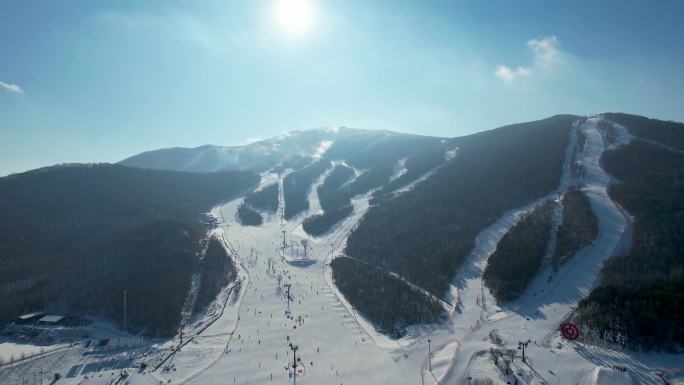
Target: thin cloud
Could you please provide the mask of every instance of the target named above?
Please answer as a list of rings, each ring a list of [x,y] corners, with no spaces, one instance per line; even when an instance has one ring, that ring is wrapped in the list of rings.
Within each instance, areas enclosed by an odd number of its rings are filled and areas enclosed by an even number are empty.
[[[520,77],[525,77],[530,75],[531,73],[530,69],[523,67],[518,67],[514,69],[504,65],[499,65],[495,71],[495,75],[506,82],[512,82]]]
[[[23,94],[24,92],[22,88],[18,85],[16,84],[8,83],[1,81],[0,82],[0,88],[2,88],[9,92]]]
[[[497,66],[494,72],[495,76],[509,84],[520,78],[531,76],[540,69],[548,69],[560,61],[559,39],[555,36],[549,36],[538,38],[530,39],[526,44],[528,48],[532,50],[533,56],[533,65],[528,67],[520,66],[514,68],[504,65]]]
[[[535,65],[542,67],[547,68],[559,60],[560,53],[558,48],[559,44],[559,39],[555,36],[545,37],[536,39],[532,39],[527,42],[527,46],[533,49]]]

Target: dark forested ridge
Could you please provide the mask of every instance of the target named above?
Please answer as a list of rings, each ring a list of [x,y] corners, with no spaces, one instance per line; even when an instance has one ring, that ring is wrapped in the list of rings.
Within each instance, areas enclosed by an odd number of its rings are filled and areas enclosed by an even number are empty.
[[[519,297],[537,274],[541,266],[550,237],[553,203],[547,202],[529,213],[507,232],[499,242],[495,251],[489,258],[483,277],[485,285],[490,288],[492,294],[499,303],[508,302]]]
[[[553,268],[557,268],[575,254],[576,252],[592,243],[598,237],[598,220],[592,209],[588,198],[578,189],[571,189],[564,196],[562,201],[563,209],[562,222],[558,228],[556,245],[552,258]]]
[[[338,192],[343,184],[351,179],[354,175],[353,169],[343,165],[337,165],[326,178],[323,184],[318,189],[318,196],[321,206],[324,211],[340,206],[340,203],[345,204],[344,200]]]
[[[406,172],[392,181],[385,185],[374,194],[374,198],[377,200],[409,184],[439,166],[445,162],[445,150],[441,148],[414,155],[405,160],[405,164]]]
[[[337,189],[329,189],[323,193],[324,197],[319,196],[322,205],[324,209],[324,213],[314,215],[306,219],[303,223],[303,228],[309,235],[318,236],[323,234],[329,230],[337,223],[351,214],[353,210],[351,199],[356,196],[366,193],[371,190],[380,187],[388,182],[393,172],[393,165],[390,163],[385,163],[364,172],[351,182],[342,186]]]
[[[263,218],[261,214],[253,209],[249,206],[244,203],[238,207],[236,215],[238,220],[242,225],[249,226],[260,226],[263,222]]]
[[[573,116],[558,116],[535,122],[510,126],[454,140],[453,144],[459,147],[458,156],[441,168],[436,173],[414,189],[394,199],[372,208],[348,240],[347,254],[370,261],[374,264],[387,267],[439,296],[445,291],[457,268],[472,248],[475,236],[509,209],[523,205],[550,192],[558,186]]]
[[[194,312],[199,312],[211,303],[217,296],[222,288],[226,286],[236,278],[236,268],[233,261],[227,254],[225,249],[217,238],[212,237],[208,240],[204,255],[199,264],[200,282],[194,309]]]
[[[458,148],[458,155],[425,181],[406,193],[371,208],[357,228],[349,237],[345,253],[395,272],[415,284],[439,296],[445,292],[457,269],[473,247],[476,235],[510,209],[521,206],[547,194],[557,188],[560,180],[565,151],[575,116],[563,115],[534,122],[514,125],[453,140],[447,145]],[[354,276],[348,276],[339,280],[350,279],[343,285],[354,286]],[[386,298],[376,298],[380,302]]]
[[[441,145],[442,138],[407,134],[385,131],[357,131],[357,134],[342,137],[335,141],[329,150],[325,153],[325,157],[332,160],[345,160],[349,165],[358,169],[371,169],[383,164],[394,164],[401,159],[420,153],[428,151]]]
[[[128,293],[129,329],[159,335],[175,334],[191,275],[197,264],[206,230],[202,222],[203,215],[213,206],[258,183],[258,175],[250,172],[229,172],[205,174],[150,170],[103,164],[56,166],[0,178],[0,287],[3,299],[0,303],[0,316],[4,321],[22,312],[39,309],[57,312],[87,313],[110,317],[121,323],[121,300],[123,289]]]
[[[338,221],[351,214],[353,210],[349,196],[339,189],[354,176],[354,170],[349,167],[342,165],[337,165],[326,178],[324,182],[317,190],[320,203],[324,213],[314,215],[305,219],[303,223],[303,228],[308,234],[316,236],[323,234]]]
[[[679,150],[684,152],[684,124],[676,122],[651,119],[645,117],[634,115],[619,113],[605,113],[604,117],[625,127],[634,135],[641,138],[654,141],[659,143]]]
[[[340,291],[354,306],[363,316],[372,321],[377,330],[394,338],[398,338],[404,335],[406,326],[419,323],[431,323],[437,321],[443,312],[441,304],[435,299],[381,270],[348,258],[335,258],[331,264],[333,271],[333,278]]]
[[[622,205],[635,218],[632,248],[626,255],[616,256],[607,261],[601,273],[601,286],[580,303],[577,317],[580,322],[599,329],[625,334],[629,337],[631,348],[644,348],[684,346],[684,218],[684,155],[637,139],[630,144],[604,154],[602,163],[606,170],[622,182],[612,186],[609,192],[612,199]],[[677,130],[684,133],[684,124],[679,124]],[[648,127],[642,127],[646,131],[656,131]]]
[[[326,171],[331,165],[329,160],[323,159],[317,161],[306,167],[300,170],[287,175],[283,180],[283,192],[285,203],[285,219],[290,219],[301,212],[305,211],[309,208],[308,193],[312,185],[318,177]]]
[[[261,190],[255,191],[247,195],[245,199],[245,203],[256,209],[272,213],[277,211],[279,204],[278,198],[279,192],[279,187],[277,183],[275,183],[262,188]]]

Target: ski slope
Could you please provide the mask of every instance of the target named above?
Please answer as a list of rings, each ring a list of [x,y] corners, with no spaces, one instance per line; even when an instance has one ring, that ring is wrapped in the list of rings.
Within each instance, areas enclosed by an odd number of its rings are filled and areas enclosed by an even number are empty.
[[[630,246],[632,220],[606,193],[613,180],[600,168],[600,157],[607,148],[630,142],[631,136],[622,127],[615,143],[607,144],[598,126],[601,117],[576,122],[586,139],[581,161],[586,171],[583,180],[572,179],[569,162],[575,149],[573,132],[566,154],[566,162],[558,189],[545,197],[508,212],[477,236],[475,247],[453,281],[448,297],[454,306],[446,309],[450,317],[439,325],[412,325],[404,338],[395,341],[375,331],[371,323],[362,317],[335,287],[328,264],[344,247],[348,234],[367,212],[372,192],[353,198],[354,212],[324,236],[311,239],[308,256],[317,262],[308,266],[288,265],[282,253],[283,229],[287,243],[310,239],[301,230],[302,215],[288,222],[282,219],[284,201],[281,192],[279,212],[259,227],[241,226],[235,219],[235,211],[243,199],[236,199],[212,210],[220,225],[215,231],[238,265],[238,280],[227,287],[205,313],[188,321],[181,349],[179,339],[147,342],[146,346],[93,352],[79,346],[54,352],[16,367],[0,368],[0,384],[20,384],[40,368],[47,373],[74,373],[59,380],[58,384],[202,384],[287,384],[293,382],[293,355],[289,343],[297,345],[298,369],[297,384],[469,384],[488,377],[497,385],[516,380],[521,384],[661,384],[656,374],[663,371],[673,383],[684,384],[684,365],[680,356],[621,352],[564,341],[555,330],[595,284],[603,261]],[[574,185],[580,186],[598,217],[599,239],[581,250],[556,272],[546,267],[531,284],[526,294],[506,306],[498,306],[481,280],[488,259],[505,233],[526,213]],[[512,374],[504,376],[487,353],[491,347],[517,350],[518,341],[529,341],[526,364],[517,357],[512,363]],[[282,177],[264,172],[262,184],[282,183]],[[311,211],[319,209],[315,185],[309,195]],[[498,345],[490,337],[491,330],[497,329],[503,341]],[[136,369],[142,361],[155,366],[145,371]],[[626,372],[611,370],[614,364],[626,367]],[[288,302],[286,284],[292,297]]]

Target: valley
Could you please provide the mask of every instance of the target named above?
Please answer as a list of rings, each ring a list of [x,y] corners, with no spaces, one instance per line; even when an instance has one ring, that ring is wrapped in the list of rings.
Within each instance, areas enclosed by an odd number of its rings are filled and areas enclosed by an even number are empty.
[[[469,137],[441,150],[440,161],[413,173],[396,173],[381,184],[342,195],[348,201],[352,211],[319,235],[309,235],[302,226],[308,217],[328,211],[319,198],[320,188],[336,166],[333,162],[308,179],[304,207],[290,215],[283,185],[293,170],[278,173],[271,169],[263,171],[258,185],[271,196],[266,203],[249,203],[262,220],[262,224],[245,226],[236,214],[245,201],[244,195],[215,206],[210,212],[216,226],[208,235],[219,241],[234,263],[235,275],[206,309],[190,315],[182,325],[182,333],[170,338],[146,338],[139,345],[94,349],[80,341],[33,359],[0,367],[0,383],[21,384],[38,372],[63,374],[57,384],[282,384],[294,382],[305,384],[475,384],[479,383],[558,384],[662,384],[659,374],[678,384],[684,380],[681,356],[661,353],[625,351],[616,337],[615,344],[568,341],[560,335],[559,326],[570,320],[580,301],[596,287],[605,261],[628,251],[632,242],[634,219],[610,197],[609,190],[617,181],[602,168],[601,159],[605,152],[637,140],[625,127],[599,117],[565,117],[560,120],[556,145],[562,145],[557,167],[549,165],[547,169],[560,171],[555,177],[538,179],[545,186],[519,195],[489,213],[493,221],[483,220],[466,253],[446,269],[430,276],[433,284],[413,272],[423,261],[370,259],[363,248],[350,249],[348,243],[360,231],[376,231],[362,228],[369,215],[410,202],[412,194],[423,193],[459,161],[467,161]],[[570,190],[583,193],[596,217],[596,237],[559,264],[553,262],[555,243],[544,250],[539,267],[517,295],[499,304],[484,279],[490,259],[506,236],[530,214],[547,204],[557,208],[548,211],[555,230],[563,222],[561,206]],[[415,300],[412,306],[433,314],[421,322],[396,322],[400,335],[378,325],[377,314],[385,314],[382,305],[402,293]],[[370,282],[355,281],[339,282],[335,264],[356,263],[372,273]],[[346,159],[354,175],[339,187],[351,186],[372,167],[387,167],[385,161],[364,162]],[[103,321],[92,326],[94,336],[131,337]],[[400,153],[392,158],[392,170],[401,170],[412,154]],[[402,175],[413,175],[408,181],[392,185]],[[389,293],[379,282],[387,282],[397,289]],[[525,361],[520,354],[521,343],[525,344]],[[609,141],[606,135],[605,125],[612,127]],[[386,255],[388,250],[375,249],[376,255]],[[428,242],[420,244],[426,254],[429,250]],[[277,209],[272,199],[277,189]],[[582,172],[573,171],[580,164]]]

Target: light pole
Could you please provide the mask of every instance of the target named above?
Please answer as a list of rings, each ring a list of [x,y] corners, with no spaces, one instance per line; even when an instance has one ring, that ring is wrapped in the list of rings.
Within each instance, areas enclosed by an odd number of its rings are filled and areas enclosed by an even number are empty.
[[[529,341],[524,342],[520,341],[518,347],[519,350],[522,350],[522,359],[523,363],[526,363],[525,349],[528,345]]]
[[[429,362],[429,368],[430,372],[432,372],[431,361],[431,339],[428,338],[428,346],[429,356],[428,354]]]
[[[289,345],[291,350],[293,351],[293,385],[296,385],[297,365],[296,352],[298,350],[298,346],[291,343]]]
[[[290,292],[291,284],[287,283],[289,284],[286,284],[287,290],[287,309],[288,315],[290,311],[289,304],[291,299]]]

